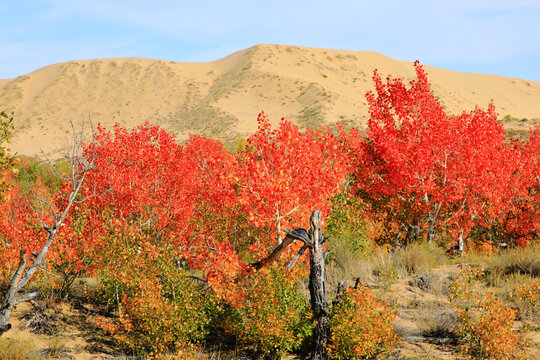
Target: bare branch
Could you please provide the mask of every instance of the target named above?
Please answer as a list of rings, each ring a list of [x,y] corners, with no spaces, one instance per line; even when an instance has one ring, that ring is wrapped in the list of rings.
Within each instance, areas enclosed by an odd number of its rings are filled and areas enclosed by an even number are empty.
[[[299,250],[295,256],[289,263],[286,268],[286,270],[290,270],[295,264],[299,258],[303,255],[308,248],[309,246],[305,244],[299,249]]]
[[[271,264],[274,260],[278,258],[281,253],[292,243],[293,243],[295,239],[288,235],[283,239],[283,242],[277,246],[269,256],[256,262],[251,264],[257,271],[267,265]]]
[[[308,232],[305,229],[301,228],[295,228],[293,229],[284,229],[284,231],[287,235],[292,237],[293,238],[301,241],[309,246],[313,246],[312,245]]]
[[[39,294],[38,292],[31,292],[33,293],[29,293],[17,296],[18,297],[15,297],[13,301],[15,305],[21,302],[31,300],[36,298],[40,295]]]
[[[0,335],[10,328],[9,321],[12,312],[13,306],[22,301],[30,300],[38,296],[36,292],[20,295],[16,295],[28,282],[36,271],[45,263],[45,257],[57,234],[73,205],[82,201],[76,199],[89,172],[93,169],[96,156],[95,145],[92,150],[92,156],[86,158],[82,154],[82,132],[77,134],[72,122],[71,124],[73,131],[73,148],[70,155],[65,154],[67,159],[71,165],[71,172],[69,177],[62,175],[48,158],[49,164],[53,170],[54,174],[64,181],[67,181],[71,186],[70,190],[65,194],[56,186],[57,195],[66,201],[62,210],[59,214],[51,203],[37,194],[33,186],[29,186],[30,191],[37,201],[39,205],[40,209],[36,209],[30,201],[31,208],[36,214],[41,225],[48,235],[45,243],[38,254],[32,253],[33,257],[30,259],[33,265],[26,265],[27,261],[27,256],[24,250],[21,250],[19,266],[11,280],[0,310]],[[42,220],[43,208],[47,208],[53,218],[52,224],[48,225]],[[95,195],[95,187],[92,195],[85,197],[83,201],[91,196]]]

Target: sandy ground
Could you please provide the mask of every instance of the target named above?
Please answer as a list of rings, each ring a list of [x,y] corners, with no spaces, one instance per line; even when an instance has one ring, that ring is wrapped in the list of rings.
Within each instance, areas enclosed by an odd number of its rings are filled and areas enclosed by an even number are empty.
[[[226,141],[247,136],[255,131],[257,114],[263,109],[275,124],[284,116],[303,127],[340,122],[364,128],[368,115],[364,93],[372,89],[372,74],[376,67],[382,75],[411,79],[415,76],[412,63],[393,59],[374,52],[347,51],[276,45],[258,45],[216,61],[205,63],[184,63],[150,59],[132,58],[81,60],[51,65],[15,79],[0,80],[0,103],[3,109],[15,111],[16,131],[12,146],[19,154],[36,155],[43,151],[56,157],[68,143],[72,132],[70,122],[79,127],[81,123],[90,121],[110,127],[116,122],[131,128],[148,121],[161,126],[176,134],[179,140],[186,139],[189,133],[199,133]],[[492,99],[501,117],[508,114],[517,119],[525,118],[529,121],[514,120],[505,122],[506,128],[519,134],[525,133],[532,119],[540,119],[540,82],[489,75],[461,73],[425,66],[435,93],[449,112],[456,113],[473,109],[476,105],[485,108]]]
[[[12,329],[5,333],[3,337],[21,340],[26,342],[30,348],[34,350],[34,354],[40,358],[51,358],[84,360],[119,359],[118,351],[111,347],[112,343],[105,335],[103,331],[96,326],[97,315],[92,315],[73,307],[73,303],[63,303],[53,304],[49,303],[44,313],[49,317],[45,323],[54,326],[53,330],[48,333],[34,334],[29,327],[25,327],[28,320],[22,317],[34,314],[36,310],[32,304],[26,302],[18,305],[11,318]],[[40,305],[45,302],[39,301]]]

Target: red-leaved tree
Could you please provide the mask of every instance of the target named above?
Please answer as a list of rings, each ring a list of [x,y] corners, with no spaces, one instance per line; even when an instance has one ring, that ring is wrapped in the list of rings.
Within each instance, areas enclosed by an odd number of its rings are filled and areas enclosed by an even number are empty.
[[[516,164],[512,160],[513,145],[506,143],[504,129],[496,120],[496,114],[493,106],[489,105],[487,110],[477,109],[457,115],[447,114],[431,90],[427,76],[420,63],[415,63],[417,79],[410,82],[408,87],[401,79],[389,78],[384,82],[376,71],[374,75],[375,91],[366,94],[370,110],[369,128],[365,138],[354,129],[345,136],[345,142],[350,158],[351,171],[355,179],[355,190],[371,207],[372,211],[398,223],[395,243],[399,242],[403,229],[407,234],[407,242],[418,236],[423,225],[427,228],[427,237],[430,242],[434,239],[436,228],[448,228],[459,241],[459,251],[463,251],[464,240],[474,224],[491,216],[504,212],[505,202],[519,195],[517,189],[511,185],[516,174]]]

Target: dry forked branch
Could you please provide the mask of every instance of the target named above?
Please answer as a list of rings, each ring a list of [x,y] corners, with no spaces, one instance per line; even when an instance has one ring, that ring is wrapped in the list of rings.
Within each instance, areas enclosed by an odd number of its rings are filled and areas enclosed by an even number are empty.
[[[62,192],[58,190],[61,197],[65,199],[65,204],[58,212],[49,201],[32,192],[38,202],[50,213],[51,217],[50,223],[41,222],[40,225],[47,235],[47,239],[39,253],[32,253],[29,258],[25,250],[21,249],[18,267],[13,276],[6,291],[2,305],[0,309],[0,336],[11,328],[9,321],[13,309],[18,303],[36,298],[39,293],[33,292],[20,294],[20,293],[36,271],[43,266],[47,252],[55,240],[58,232],[68,215],[74,204],[78,204],[86,199],[76,199],[88,174],[93,169],[96,155],[94,150],[91,154],[83,155],[83,131],[76,132],[72,123],[73,133],[73,142],[71,151],[65,154],[66,159],[70,165],[70,170],[68,175],[64,176],[54,169],[54,172],[69,184],[68,191]],[[28,265],[28,258],[33,263]],[[96,196],[95,193],[89,196]],[[92,132],[92,142],[93,140],[93,130]],[[94,145],[91,149],[95,149]]]
[[[285,229],[286,236],[282,243],[279,244],[269,256],[255,263],[251,264],[253,268],[257,270],[272,263],[292,243],[296,240],[300,241],[304,244],[290,262],[286,269],[290,269],[303,254],[309,249],[310,270],[309,281],[310,300],[312,310],[316,325],[314,330],[312,348],[307,358],[314,360],[324,360],[328,359],[328,355],[326,347],[329,337],[329,308],[326,291],[326,283],[325,254],[323,246],[327,238],[322,233],[321,226],[322,228],[321,211],[314,210],[310,218],[310,227],[309,231],[303,228]]]

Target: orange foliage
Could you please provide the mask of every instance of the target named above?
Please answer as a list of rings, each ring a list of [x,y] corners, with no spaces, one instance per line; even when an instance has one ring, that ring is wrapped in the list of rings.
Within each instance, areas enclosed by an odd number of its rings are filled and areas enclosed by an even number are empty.
[[[462,341],[462,353],[472,359],[490,359],[494,360],[521,359],[525,358],[525,348],[526,342],[524,338],[516,333],[512,328],[513,323],[516,313],[513,309],[506,307],[498,300],[494,298],[491,294],[489,294],[476,301],[476,308],[464,307],[458,308],[458,317],[460,324],[459,330]]]
[[[372,358],[378,354],[387,350],[396,345],[399,339],[392,324],[396,317],[395,310],[383,301],[377,300],[372,294],[370,289],[362,287],[358,289],[350,288],[346,290],[340,301],[332,310],[330,325],[331,336],[327,349],[331,358],[336,359]]]

